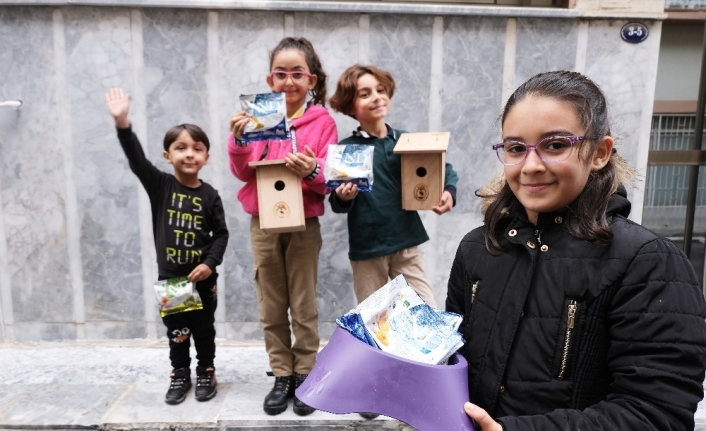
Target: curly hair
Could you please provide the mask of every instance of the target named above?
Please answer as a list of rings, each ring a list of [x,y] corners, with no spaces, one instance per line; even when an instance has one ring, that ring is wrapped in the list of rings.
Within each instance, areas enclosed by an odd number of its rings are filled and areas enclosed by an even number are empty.
[[[357,95],[357,89],[358,79],[364,75],[369,74],[376,78],[380,84],[385,90],[391,100],[395,89],[395,83],[394,79],[390,73],[384,70],[371,65],[366,65],[356,64],[346,69],[339,78],[336,90],[329,103],[335,111],[348,115],[355,119],[353,112]]]

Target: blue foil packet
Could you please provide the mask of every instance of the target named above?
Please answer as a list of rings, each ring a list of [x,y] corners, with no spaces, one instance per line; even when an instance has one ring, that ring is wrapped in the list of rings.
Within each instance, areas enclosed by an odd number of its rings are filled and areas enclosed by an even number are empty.
[[[342,184],[347,183],[353,183],[357,185],[358,191],[365,192],[372,190],[374,177],[373,176],[373,162],[374,146],[362,144],[330,144],[329,148],[324,172],[326,180],[326,186],[331,189],[335,189]]]
[[[407,282],[403,275],[399,275],[365,299],[355,308],[336,320],[337,325],[347,330],[359,340],[388,353],[413,361],[435,365],[446,364],[449,357],[466,342],[458,331],[463,318],[458,314],[435,309],[425,303]]]
[[[359,313],[355,309],[336,319],[336,324],[340,327],[348,331],[358,339],[363,342],[374,347],[378,348],[377,344],[374,340],[372,336],[366,328],[364,323]]]
[[[269,93],[245,95],[240,95],[240,102],[242,108],[250,119],[243,132],[240,141],[247,142],[277,139],[279,140],[290,139],[289,129],[286,117],[286,102],[284,93],[280,92],[276,93]]]

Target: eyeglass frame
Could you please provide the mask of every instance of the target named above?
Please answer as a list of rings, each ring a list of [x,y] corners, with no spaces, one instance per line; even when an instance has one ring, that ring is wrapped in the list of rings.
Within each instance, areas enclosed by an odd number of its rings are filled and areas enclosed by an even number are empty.
[[[553,136],[548,136],[542,139],[533,145],[529,145],[521,141],[513,140],[504,141],[500,143],[492,145],[493,150],[495,151],[499,161],[506,166],[515,166],[523,163],[528,157],[530,150],[534,150],[539,158],[546,163],[559,163],[568,159],[572,153],[574,145],[579,142],[585,140],[596,140],[600,139],[600,136],[593,136],[589,137],[585,136],[568,135],[551,135]],[[546,160],[542,157],[541,153],[537,151],[537,147],[544,142],[558,138],[569,139],[570,150],[565,158],[561,160]],[[526,150],[522,159],[516,163],[507,163],[501,159],[501,154],[497,151],[507,143],[515,143],[524,146]]]
[[[293,76],[295,74],[302,74],[302,80],[304,76],[309,78],[314,75],[308,72],[301,70],[288,71],[282,70],[273,70],[267,75],[274,79],[281,80],[282,82],[286,82],[286,80],[291,78],[294,83],[300,81]],[[276,77],[275,74],[283,74],[287,76],[283,79]]]

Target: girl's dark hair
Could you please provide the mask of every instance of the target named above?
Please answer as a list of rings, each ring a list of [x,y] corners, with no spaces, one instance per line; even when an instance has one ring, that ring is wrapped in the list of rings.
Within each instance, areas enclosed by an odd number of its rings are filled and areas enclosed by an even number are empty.
[[[606,99],[598,86],[592,81],[580,73],[568,71],[553,71],[536,75],[525,82],[510,96],[503,110],[501,120],[503,125],[510,110],[519,102],[528,97],[541,97],[554,99],[568,103],[573,106],[574,110],[586,132],[577,149],[580,161],[584,156],[591,160],[602,137],[610,136],[610,126],[608,118]],[[606,165],[601,169],[590,173],[586,186],[577,199],[568,206],[569,214],[566,218],[565,225],[571,235],[577,238],[589,241],[609,241],[613,236],[605,215],[609,199],[617,190],[621,184],[630,182],[635,172],[624,160],[614,152]],[[486,200],[484,215],[486,247],[489,251],[502,251],[497,227],[500,220],[509,212],[523,211],[523,207],[510,188],[505,178],[501,176],[485,187],[476,191],[476,195]]]
[[[309,90],[312,97],[312,103],[324,106],[326,101],[326,85],[327,75],[324,71],[320,61],[310,41],[303,37],[299,38],[285,37],[279,43],[270,53],[270,68],[271,70],[276,54],[283,50],[292,49],[298,50],[304,55],[310,73],[317,76],[317,82],[313,89]]]
[[[353,114],[357,92],[358,79],[367,74],[374,76],[385,90],[391,100],[395,89],[395,81],[391,74],[385,70],[369,65],[354,64],[344,71],[338,80],[336,91],[328,102],[335,111],[348,115],[355,118]]]
[[[174,143],[181,132],[186,131],[194,141],[203,143],[206,147],[208,152],[210,149],[210,142],[205,132],[200,127],[193,124],[180,124],[169,129],[164,136],[163,145],[165,151],[169,151],[169,147]]]

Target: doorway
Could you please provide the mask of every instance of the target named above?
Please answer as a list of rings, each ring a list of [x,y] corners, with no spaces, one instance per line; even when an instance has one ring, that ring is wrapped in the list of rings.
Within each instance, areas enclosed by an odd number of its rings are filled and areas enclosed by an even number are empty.
[[[692,0],[684,0],[685,5],[677,4],[673,0],[666,2],[668,19],[663,21],[648,161],[645,183],[645,193],[642,224],[653,231],[672,240],[688,255],[700,281],[702,288],[706,288],[706,152],[703,115],[703,96],[699,97],[700,87],[706,87],[702,61],[705,50],[704,28],[706,21],[706,10]]]

